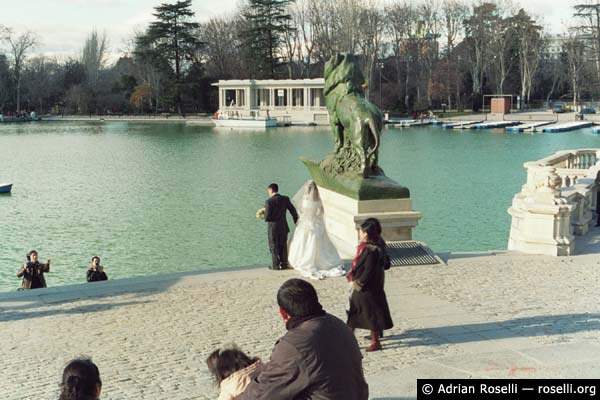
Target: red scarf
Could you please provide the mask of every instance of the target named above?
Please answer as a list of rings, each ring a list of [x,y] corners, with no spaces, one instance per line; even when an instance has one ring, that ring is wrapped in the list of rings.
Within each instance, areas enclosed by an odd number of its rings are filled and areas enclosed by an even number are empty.
[[[351,270],[348,274],[347,277],[348,282],[352,282],[352,273],[355,271],[357,262],[362,253],[365,249],[367,245],[367,243],[365,242],[361,242],[358,247],[357,250],[356,256],[354,258],[352,263]]]

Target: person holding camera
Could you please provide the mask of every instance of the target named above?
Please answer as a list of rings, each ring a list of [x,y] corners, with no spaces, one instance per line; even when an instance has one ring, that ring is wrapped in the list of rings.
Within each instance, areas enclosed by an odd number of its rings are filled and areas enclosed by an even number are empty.
[[[33,250],[27,254],[27,261],[19,270],[16,277],[23,277],[21,290],[26,290],[40,288],[47,288],[44,273],[50,272],[50,259],[47,259],[45,264],[38,262],[38,255],[37,251]]]
[[[104,267],[100,265],[100,257],[94,256],[91,261],[91,264],[87,271],[87,281],[89,282],[104,281],[109,279],[104,271]]]

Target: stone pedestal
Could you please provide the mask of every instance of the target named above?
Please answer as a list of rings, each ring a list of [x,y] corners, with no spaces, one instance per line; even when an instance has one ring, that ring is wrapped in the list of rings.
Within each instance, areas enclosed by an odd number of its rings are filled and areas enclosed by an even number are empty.
[[[571,206],[566,204],[545,205],[533,204],[524,207],[517,205],[513,202],[513,206],[508,211],[512,217],[512,221],[508,245],[508,249],[531,254],[539,254],[555,256],[567,256],[573,254],[574,240],[570,223]]]
[[[571,214],[573,206],[568,200],[560,196],[560,178],[556,173],[556,168],[549,166],[540,166],[529,163],[524,164],[528,171],[528,181],[523,187],[521,192],[514,196],[512,205],[507,211],[512,217],[510,234],[508,244],[508,249],[533,254],[539,254],[557,256],[567,256],[573,253],[574,246],[573,229],[571,225]]]
[[[411,198],[375,200],[357,200],[319,186],[319,192],[324,210],[326,228],[330,238],[343,259],[352,259],[356,252],[356,248],[359,243],[358,228],[361,223],[368,218],[374,217],[380,221],[383,231],[383,238],[388,241],[412,240],[412,231],[416,226],[423,214],[412,210],[412,203]]]

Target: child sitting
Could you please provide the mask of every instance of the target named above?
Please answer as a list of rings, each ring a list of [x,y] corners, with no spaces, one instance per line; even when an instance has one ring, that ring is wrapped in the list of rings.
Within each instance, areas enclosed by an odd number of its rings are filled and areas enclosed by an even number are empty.
[[[252,379],[258,376],[262,368],[262,364],[259,358],[250,358],[243,352],[234,346],[230,348],[218,349],[212,352],[206,361],[209,370],[215,378],[217,384],[220,388],[220,395],[218,400],[236,400],[243,392]]]

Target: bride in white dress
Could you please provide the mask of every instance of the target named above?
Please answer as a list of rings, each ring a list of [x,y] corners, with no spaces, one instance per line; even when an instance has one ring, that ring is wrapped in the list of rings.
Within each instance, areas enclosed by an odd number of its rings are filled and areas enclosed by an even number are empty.
[[[290,244],[288,258],[290,266],[306,277],[316,279],[322,279],[326,277],[341,276],[345,275],[344,266],[333,244],[326,233],[323,215],[323,209],[316,184],[312,181],[308,181],[303,188],[293,199],[299,209],[300,214],[293,237]]]

